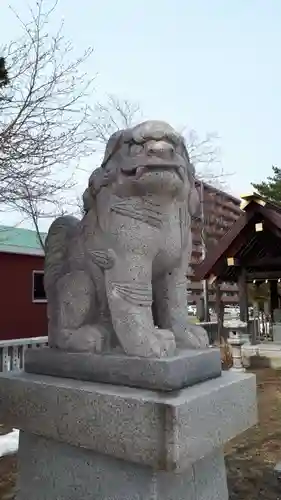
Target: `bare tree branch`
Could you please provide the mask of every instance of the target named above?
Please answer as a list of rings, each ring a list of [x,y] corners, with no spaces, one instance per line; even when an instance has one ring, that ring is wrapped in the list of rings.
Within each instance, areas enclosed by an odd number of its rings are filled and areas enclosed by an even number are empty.
[[[219,150],[218,144],[219,136],[215,133],[207,133],[203,139],[199,137],[199,136],[195,130],[188,130],[185,128],[182,133],[185,139],[189,154],[192,162],[196,168],[204,168],[213,164],[219,162],[220,148]]]
[[[127,100],[123,100],[111,94],[109,94],[105,103],[97,103],[92,112],[93,119],[91,121],[91,125],[96,141],[102,145],[106,144],[111,135],[118,130],[130,127],[136,124],[141,118],[141,111],[138,103]]]
[[[22,30],[22,36],[3,48],[1,52],[9,78],[8,83],[0,87],[0,204],[14,208],[30,216],[37,231],[39,231],[39,218],[45,215],[40,207],[49,205],[49,214],[53,205],[57,212],[57,202],[60,196],[71,184],[73,160],[78,161],[94,151],[94,136],[89,123],[90,110],[87,104],[87,98],[93,87],[93,78],[89,79],[82,71],[83,64],[93,52],[90,47],[80,57],[74,58],[72,45],[63,37],[63,24],[54,36],[50,35],[51,25],[51,17],[57,5],[56,0],[51,6],[48,0],[37,0],[35,8],[30,10],[30,20],[25,22],[15,13]]]
[[[186,128],[181,132],[185,139],[191,161],[196,168],[196,174],[198,179],[206,182],[219,189],[228,190],[229,188],[227,182],[226,177],[230,175],[225,173],[223,168],[220,163],[220,157],[219,136],[215,133],[207,133],[204,138],[199,137],[199,136],[195,130],[187,130]]]
[[[22,36],[5,47],[0,52],[0,115],[0,206],[15,209],[32,221],[43,249],[45,244],[40,235],[40,220],[64,213],[66,197],[68,207],[73,203],[74,210],[83,213],[83,204],[75,199],[71,202],[69,198],[69,191],[74,185],[74,171],[81,159],[93,153],[96,148],[104,147],[111,134],[118,130],[132,126],[141,120],[142,114],[138,103],[120,99],[112,94],[108,95],[105,103],[98,103],[90,109],[88,99],[93,89],[93,78],[88,78],[82,70],[85,62],[91,55],[92,49],[88,49],[78,58],[74,58],[72,45],[63,37],[63,24],[54,36],[50,35],[52,17],[57,5],[56,0],[50,5],[50,0],[37,0],[35,8],[30,10],[30,20],[26,23],[15,13],[22,31]],[[216,134],[208,134],[201,140],[193,129],[187,133],[186,129],[183,134],[186,138],[187,146],[191,159],[197,169],[198,177],[221,188],[224,177],[223,173],[213,167],[218,164],[219,152]]]
[[[4,57],[0,57],[0,87],[3,87],[9,84],[8,72],[6,68],[6,64],[5,59]]]

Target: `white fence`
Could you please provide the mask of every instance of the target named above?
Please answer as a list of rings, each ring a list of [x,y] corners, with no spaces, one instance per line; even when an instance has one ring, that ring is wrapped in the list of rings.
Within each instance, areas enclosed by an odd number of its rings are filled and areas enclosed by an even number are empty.
[[[26,349],[34,349],[49,345],[48,344],[48,336],[44,337],[37,337],[20,339],[16,339],[0,341],[0,372],[15,371],[22,369],[24,366],[24,357]]]
[[[20,339],[16,339],[0,341],[0,372],[15,371],[20,370],[24,368],[24,357],[26,349],[34,349],[49,345],[48,344],[48,336],[36,337]],[[249,321],[249,332],[252,343],[259,343],[264,340],[272,340],[270,323],[263,318],[256,318]],[[210,340],[211,345],[217,338],[217,321],[205,323],[199,323],[207,330]]]

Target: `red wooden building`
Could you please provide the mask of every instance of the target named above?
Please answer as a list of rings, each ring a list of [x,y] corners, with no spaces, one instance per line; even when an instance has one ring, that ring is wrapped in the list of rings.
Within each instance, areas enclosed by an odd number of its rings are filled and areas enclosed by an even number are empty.
[[[0,274],[1,278],[0,299],[0,340],[5,340],[21,338],[36,337],[47,335],[47,327],[46,300],[43,282],[44,274],[44,253],[37,236],[36,232],[30,230],[19,228],[2,227],[0,229]]]

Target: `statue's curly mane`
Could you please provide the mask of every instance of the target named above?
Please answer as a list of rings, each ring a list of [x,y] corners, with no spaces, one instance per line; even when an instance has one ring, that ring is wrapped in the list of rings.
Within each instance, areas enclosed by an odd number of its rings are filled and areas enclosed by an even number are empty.
[[[110,186],[116,179],[121,166],[119,161],[111,161],[124,144],[143,144],[150,140],[156,140],[168,139],[176,144],[181,144],[183,157],[186,159],[186,173],[193,183],[194,179],[195,171],[194,167],[190,161],[184,138],[173,130],[168,124],[164,124],[156,121],[152,122],[144,122],[134,127],[118,131],[112,134],[107,143],[103,160],[101,166],[93,171],[89,179],[88,186],[83,195],[83,209],[85,214],[93,207],[96,196],[103,187]],[[153,128],[150,127],[153,122]]]

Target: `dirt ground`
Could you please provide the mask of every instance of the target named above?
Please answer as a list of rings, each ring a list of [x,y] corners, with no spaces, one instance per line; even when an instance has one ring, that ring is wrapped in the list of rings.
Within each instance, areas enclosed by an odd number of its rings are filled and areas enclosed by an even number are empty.
[[[276,463],[281,460],[281,371],[268,370],[257,371],[259,414],[259,425],[249,430],[228,444],[226,448],[226,463],[228,476],[230,500],[281,500],[281,479],[279,484],[273,473],[273,469]],[[0,500],[12,500],[14,496],[14,489],[16,474],[16,457],[5,457],[0,459]],[[5,433],[11,430],[0,426],[0,433]]]
[[[281,500],[281,484],[272,472],[277,462],[281,461],[281,371],[276,371],[267,369],[256,371],[258,390],[259,424],[255,427],[247,431],[229,443],[225,449],[229,488],[230,500]]]
[[[0,500],[13,500],[15,497],[15,487],[17,467],[17,462],[15,456],[8,456],[6,457],[0,458]],[[0,435],[5,434],[13,430],[4,426],[0,424]]]

